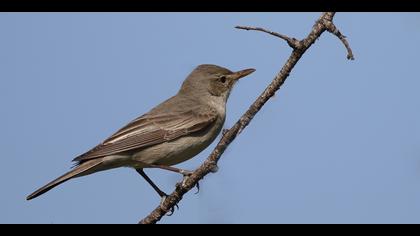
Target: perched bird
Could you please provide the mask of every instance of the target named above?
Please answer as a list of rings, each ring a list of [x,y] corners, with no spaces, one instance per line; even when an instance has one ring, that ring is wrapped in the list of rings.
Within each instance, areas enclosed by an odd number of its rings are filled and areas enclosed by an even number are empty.
[[[211,144],[220,132],[225,121],[226,113],[226,102],[233,87],[239,79],[252,73],[255,69],[247,69],[235,72],[216,65],[204,64],[195,68],[185,80],[177,94],[152,109],[147,113],[137,118],[119,130],[100,144],[74,159],[76,163],[73,169],[37,190],[28,196],[27,200],[32,199],[48,191],[58,185],[70,179],[91,174],[96,172],[119,167],[132,167],[150,184],[161,197],[166,197],[165,193],[159,189],[145,173],[143,168],[160,168],[180,173],[188,176],[191,172],[173,167],[171,166],[185,161],[195,156]]]

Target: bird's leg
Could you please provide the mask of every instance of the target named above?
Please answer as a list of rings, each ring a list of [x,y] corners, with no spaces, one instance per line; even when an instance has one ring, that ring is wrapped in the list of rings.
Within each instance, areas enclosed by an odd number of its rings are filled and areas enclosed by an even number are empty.
[[[147,167],[152,168],[158,168],[163,169],[174,172],[181,174],[184,176],[189,176],[194,172],[186,170],[177,168],[175,167],[168,166],[162,165],[149,164]]]
[[[162,198],[167,196],[167,194],[158,188],[156,184],[154,184],[154,183],[146,174],[143,170],[143,169],[138,168],[140,169],[136,169],[137,172],[146,180],[159,195],[161,198],[162,196]]]
[[[159,195],[161,197],[161,201],[160,205],[162,206],[163,201],[165,200],[168,195],[157,187],[157,186],[146,174],[143,170],[143,169],[140,168],[135,170],[146,180]],[[170,212],[169,216],[173,214],[175,209],[173,206],[170,211]],[[179,209],[178,205],[176,203],[175,207],[178,209]]]
[[[186,176],[187,177],[189,176],[194,172],[186,170],[177,168],[176,167],[161,165],[150,164],[146,167],[154,168],[158,168],[174,172],[182,174],[184,177],[182,184],[183,185],[185,185]],[[198,181],[195,187],[197,188],[197,192],[194,194],[196,194],[199,192],[200,188],[199,182]]]

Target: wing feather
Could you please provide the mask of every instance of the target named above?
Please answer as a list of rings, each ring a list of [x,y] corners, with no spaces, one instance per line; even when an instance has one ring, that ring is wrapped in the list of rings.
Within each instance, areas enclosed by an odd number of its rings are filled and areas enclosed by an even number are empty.
[[[167,113],[160,115],[145,115],[134,120],[111,136],[102,143],[98,145],[89,151],[75,158],[73,161],[83,162],[92,159],[121,153],[142,148],[161,143],[171,141],[183,136],[203,130],[217,120],[217,113],[213,110],[210,109],[205,112],[199,112],[192,110],[184,112],[177,112]]]

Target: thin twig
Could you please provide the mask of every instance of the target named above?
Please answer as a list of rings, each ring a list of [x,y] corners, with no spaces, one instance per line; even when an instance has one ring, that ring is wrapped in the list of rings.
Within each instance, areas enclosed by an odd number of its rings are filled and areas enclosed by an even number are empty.
[[[344,45],[348,53],[347,55],[347,59],[352,60],[354,60],[354,56],[351,49],[349,44],[345,37],[338,29],[333,23],[332,21],[325,21],[324,23],[328,31],[338,37]]]
[[[181,183],[177,183],[174,192],[171,194],[157,207],[147,216],[138,223],[147,224],[155,223],[161,219],[164,215],[182,199],[183,195],[195,186],[203,177],[211,172],[217,167],[217,163],[228,146],[251,121],[257,113],[270,98],[274,96],[276,92],[281,86],[289,75],[295,65],[305,52],[320,36],[324,31],[328,30],[328,22],[332,22],[335,13],[328,12],[323,14],[316,22],[308,36],[304,39],[300,41],[277,33],[260,28],[239,26],[239,29],[245,29],[262,31],[283,39],[287,41],[289,45],[294,49],[285,64],[268,86],[236,123],[233,127],[225,132],[217,145],[209,156],[202,165],[197,168],[194,172]]]
[[[272,31],[259,27],[241,26],[237,26],[234,28],[246,30],[251,30],[264,32],[274,36],[282,39],[286,41],[290,47],[296,49],[300,47],[299,42],[300,41],[294,38],[291,38],[285,35]]]

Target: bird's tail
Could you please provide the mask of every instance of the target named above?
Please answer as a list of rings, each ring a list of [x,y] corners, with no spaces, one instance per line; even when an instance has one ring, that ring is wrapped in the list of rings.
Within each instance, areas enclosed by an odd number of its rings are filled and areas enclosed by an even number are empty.
[[[70,171],[54,180],[42,187],[37,190],[25,198],[28,200],[30,200],[50,190],[60,184],[63,183],[72,178],[88,174],[89,170],[97,166],[103,162],[102,158],[97,158],[99,159],[93,159],[82,163]]]

